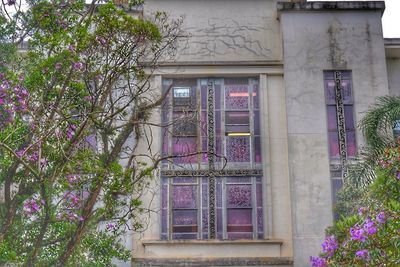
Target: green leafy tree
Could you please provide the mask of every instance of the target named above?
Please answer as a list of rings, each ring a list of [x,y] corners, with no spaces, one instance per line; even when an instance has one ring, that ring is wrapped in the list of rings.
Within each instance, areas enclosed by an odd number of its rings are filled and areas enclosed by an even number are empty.
[[[157,13],[152,19],[129,15],[129,8],[119,8],[110,1],[92,1],[89,5],[82,0],[71,1],[61,0],[31,0],[21,1],[2,1],[0,17],[0,43],[2,48],[0,55],[0,184],[4,195],[4,201],[0,206],[0,264],[13,263],[29,266],[109,266],[113,258],[129,260],[131,254],[119,244],[121,236],[128,230],[140,230],[143,226],[137,215],[146,211],[139,198],[146,191],[154,170],[161,159],[150,150],[140,158],[138,148],[141,142],[151,142],[151,125],[150,118],[165,97],[150,87],[151,74],[156,69],[159,59],[173,56],[177,39],[181,36],[179,20],[171,22],[164,13]],[[131,6],[139,5],[141,1],[130,1]],[[21,52],[17,47],[25,46]]]

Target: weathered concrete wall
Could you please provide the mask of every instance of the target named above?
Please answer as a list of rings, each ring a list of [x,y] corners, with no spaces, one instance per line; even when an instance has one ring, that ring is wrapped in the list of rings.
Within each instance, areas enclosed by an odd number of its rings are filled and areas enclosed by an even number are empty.
[[[309,255],[316,255],[320,250],[320,245],[324,237],[324,229],[332,223],[332,211],[327,133],[326,110],[324,94],[323,70],[352,70],[355,117],[357,122],[377,96],[388,94],[388,88],[384,48],[381,25],[381,12],[377,10],[347,10],[342,12],[297,10],[296,12],[284,11],[281,16],[284,56],[284,69],[288,131],[289,161],[289,168],[291,184],[292,216],[295,266],[308,266]],[[363,143],[362,134],[357,132],[357,141],[359,145]]]
[[[151,14],[157,11],[165,11],[173,17],[177,18],[182,16],[184,21],[183,28],[190,36],[180,46],[178,57],[178,61],[246,61],[281,60],[281,50],[279,22],[276,19],[276,0],[220,0],[216,1],[206,0],[189,1],[185,0],[147,0],[144,9],[145,15]]]

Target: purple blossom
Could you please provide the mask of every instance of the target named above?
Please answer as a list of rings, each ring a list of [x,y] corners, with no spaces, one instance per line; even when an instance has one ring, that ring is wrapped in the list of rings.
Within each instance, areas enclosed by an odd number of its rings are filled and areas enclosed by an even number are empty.
[[[36,201],[31,199],[32,200],[27,200],[23,205],[23,209],[26,214],[29,215],[30,215],[39,211],[40,210],[40,206],[38,205]]]
[[[363,242],[366,241],[367,237],[365,236],[364,229],[359,227],[359,226],[354,227],[356,228],[350,228],[350,230],[351,240],[355,240]]]
[[[16,2],[16,0],[8,0],[7,2],[7,6],[8,4],[10,6],[15,4]]]
[[[68,208],[72,209],[79,208],[80,206],[80,199],[77,195],[72,192],[68,192],[64,194],[64,198],[67,202],[68,204]]]
[[[386,222],[386,217],[384,211],[382,211],[376,216],[376,220],[377,222],[382,224]]]
[[[66,135],[69,140],[71,140],[75,131],[76,127],[75,125],[71,124],[69,124],[66,131]]]
[[[312,266],[313,267],[326,267],[327,265],[326,259],[319,257],[315,257],[311,256],[310,258],[310,262]]]
[[[104,46],[107,45],[107,40],[103,37],[98,37],[100,36],[96,37],[96,39],[100,44]]]
[[[114,230],[116,226],[114,223],[111,222],[106,225],[106,229],[109,231]]]
[[[78,182],[80,179],[79,175],[73,174],[68,174],[66,177],[68,182],[71,184]]]
[[[58,70],[60,70],[62,66],[62,64],[60,63],[56,63],[55,65],[55,69]]]
[[[74,62],[72,65],[73,69],[76,70],[81,70],[83,68],[83,64],[80,62]]]
[[[336,240],[334,236],[333,235],[325,238],[324,242],[322,244],[322,248],[323,252],[329,253],[328,254],[329,256],[333,256],[334,252],[338,247],[337,241]]]
[[[76,51],[75,50],[75,46],[71,44],[71,45],[68,46],[68,50],[72,52]]]
[[[88,102],[91,102],[92,100],[92,98],[89,94],[87,97],[86,95],[83,99]]]
[[[399,181],[400,179],[400,172],[397,172],[396,175],[396,177]]]
[[[372,235],[376,233],[377,231],[376,226],[375,228],[375,223],[371,220],[369,218],[365,221],[364,226],[365,233],[366,231],[368,235]]]
[[[357,257],[365,259],[369,259],[369,253],[367,249],[362,249],[364,250],[360,250],[355,253],[356,257]]]
[[[31,154],[27,156],[27,160],[30,161],[34,162],[37,161],[38,161],[39,157],[38,151],[37,153],[36,151]]]
[[[47,74],[49,70],[48,68],[44,68],[42,71],[42,74]]]
[[[15,154],[20,158],[22,158],[25,153],[25,150],[23,149],[21,149],[15,152]]]

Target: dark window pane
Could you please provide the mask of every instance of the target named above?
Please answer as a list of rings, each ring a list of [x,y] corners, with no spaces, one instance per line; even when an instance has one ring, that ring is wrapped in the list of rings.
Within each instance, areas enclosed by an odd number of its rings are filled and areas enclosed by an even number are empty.
[[[253,103],[254,109],[259,109],[259,86],[258,84],[254,84],[253,89]]]
[[[353,129],[355,128],[354,123],[353,110],[353,106],[347,105],[345,107],[344,105],[345,119],[346,129],[354,130]]]
[[[242,137],[235,137],[230,136],[226,137],[226,155],[228,162],[249,162],[250,160],[250,139],[248,136]]]
[[[347,155],[351,157],[353,157],[356,155],[357,151],[356,141],[355,132],[353,131],[350,131],[346,132],[346,137],[347,151]]]
[[[217,84],[219,85],[214,85],[214,89],[215,95],[214,93],[215,109],[217,110],[221,109],[221,85]]]
[[[225,123],[228,125],[244,125],[242,124],[248,125],[249,123],[249,112],[247,111],[226,111],[225,114]]]
[[[254,111],[254,134],[256,135],[260,135],[260,111],[256,110],[258,111]]]
[[[197,136],[197,114],[193,112],[174,112],[173,133],[174,136]]]
[[[244,208],[244,207],[248,208],[252,206],[252,194],[251,185],[227,185],[227,204],[228,208]]]
[[[261,138],[259,136],[255,136],[257,137],[254,137],[254,161],[258,163],[262,161],[261,152]]]
[[[328,133],[329,143],[329,149],[330,157],[339,157],[339,146],[338,133],[336,132],[330,132]]]
[[[247,110],[249,107],[249,99],[248,86],[246,85],[230,85],[225,87],[225,108],[228,110]]]
[[[250,132],[250,128],[249,125],[226,125],[225,130],[226,133],[248,133]]]
[[[203,110],[207,110],[207,94],[208,90],[206,89],[208,89],[207,85],[201,85],[201,109]]]
[[[336,130],[337,128],[337,117],[336,106],[327,106],[328,130]]]
[[[173,233],[172,235],[172,239],[179,239],[184,240],[197,239],[197,233]]]

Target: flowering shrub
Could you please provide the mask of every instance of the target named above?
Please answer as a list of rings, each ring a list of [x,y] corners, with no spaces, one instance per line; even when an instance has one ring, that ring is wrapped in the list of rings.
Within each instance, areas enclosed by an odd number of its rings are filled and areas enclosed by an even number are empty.
[[[328,235],[322,245],[322,251],[319,257],[310,257],[310,262],[313,267],[334,266],[400,266],[400,178],[400,143],[396,146],[391,148],[387,148],[383,158],[379,160],[380,167],[376,170],[377,174],[377,179],[365,193],[365,200],[369,207],[360,207],[357,214],[343,218],[332,227],[327,230]]]

